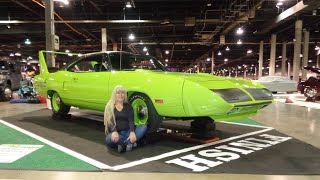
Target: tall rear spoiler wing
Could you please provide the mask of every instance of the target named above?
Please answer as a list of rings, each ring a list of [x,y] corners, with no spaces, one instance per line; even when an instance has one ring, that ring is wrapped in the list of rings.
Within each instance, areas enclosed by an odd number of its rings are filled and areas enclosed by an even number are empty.
[[[41,74],[45,73],[49,73],[45,57],[45,53],[61,54],[68,55],[74,55],[78,56],[82,54],[72,53],[62,52],[54,51],[50,51],[42,50],[40,51],[39,52],[39,56],[40,72]]]

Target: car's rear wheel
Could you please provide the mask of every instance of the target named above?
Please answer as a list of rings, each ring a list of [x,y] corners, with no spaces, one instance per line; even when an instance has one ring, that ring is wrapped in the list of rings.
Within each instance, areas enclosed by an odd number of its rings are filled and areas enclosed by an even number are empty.
[[[306,97],[313,98],[316,96],[317,92],[318,91],[314,88],[312,87],[308,87],[304,89],[304,94]]]
[[[10,101],[8,100],[12,99],[13,93],[10,85],[9,84],[5,86],[3,92],[2,96],[1,94],[1,99],[3,99],[5,101]]]
[[[66,117],[67,117],[68,114],[70,110],[70,106],[65,105],[62,100],[58,93],[56,92],[54,92],[50,98],[51,102],[52,111],[54,116],[57,116],[61,118]]]
[[[147,125],[148,129],[148,133],[156,132],[160,127],[162,122],[162,118],[157,112],[153,105],[151,100],[145,95],[140,93],[135,93],[129,98],[129,102],[130,102],[133,108],[135,125],[139,125],[143,124]]]

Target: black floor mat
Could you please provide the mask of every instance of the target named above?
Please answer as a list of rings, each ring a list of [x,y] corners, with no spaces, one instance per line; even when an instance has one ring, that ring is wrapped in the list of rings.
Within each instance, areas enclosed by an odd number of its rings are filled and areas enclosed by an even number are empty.
[[[292,138],[280,143],[271,145],[257,150],[257,147],[240,147],[239,141],[254,138],[265,141],[259,144],[267,145],[268,138],[259,136],[265,134],[282,137],[289,137],[274,130],[255,127],[243,126],[229,124],[217,123],[217,129],[220,135],[221,141],[218,143],[212,143],[208,145],[199,145],[165,139],[156,140],[131,152],[120,154],[106,147],[104,143],[104,127],[102,122],[92,120],[85,116],[80,117],[74,116],[69,121],[53,120],[49,109],[42,110],[4,118],[5,121],[27,130],[56,143],[113,167],[117,170],[123,171],[148,172],[181,172],[228,173],[253,174],[320,174],[319,170],[320,166],[320,151],[315,147]],[[241,150],[252,151],[250,154],[243,154],[234,150],[217,149],[218,146],[227,145],[232,147],[236,147]],[[163,122],[168,127],[178,124],[182,126],[188,127],[190,122]],[[237,146],[230,145],[230,143],[238,143]],[[261,130],[266,132],[254,133]],[[193,164],[192,161],[199,161]]]

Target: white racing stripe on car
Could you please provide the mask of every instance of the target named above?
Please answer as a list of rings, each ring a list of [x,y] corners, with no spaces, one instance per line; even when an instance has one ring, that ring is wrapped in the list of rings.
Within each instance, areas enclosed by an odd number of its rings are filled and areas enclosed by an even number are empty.
[[[95,160],[88,157],[79,153],[62,146],[46,139],[28,131],[9,123],[0,119],[0,123],[1,123],[22,133],[33,138],[46,144],[65,153],[70,155],[85,162],[94,166],[101,169],[111,169],[112,167],[110,166]]]
[[[262,133],[273,130],[274,129],[270,127],[265,129],[249,133],[237,136],[232,137],[218,141],[206,144],[199,145],[183,149],[170,152],[166,153],[160,155],[131,162],[126,164],[113,166],[111,169],[112,170],[119,170],[131,167],[136,166],[158,160],[174,156],[191,151],[203,148],[230,141],[237,139]]]

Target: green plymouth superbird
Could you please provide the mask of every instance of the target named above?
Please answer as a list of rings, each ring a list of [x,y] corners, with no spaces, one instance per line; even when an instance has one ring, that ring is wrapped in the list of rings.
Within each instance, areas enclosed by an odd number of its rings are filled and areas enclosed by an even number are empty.
[[[125,52],[103,52],[86,54],[78,58],[74,62],[70,63],[56,72],[50,73],[48,70],[44,55],[46,51],[39,51],[40,70],[40,74],[34,77],[34,84],[35,88],[41,95],[45,97],[49,96],[51,101],[52,109],[54,115],[64,116],[68,114],[71,105],[83,109],[89,109],[103,112],[113,90],[116,85],[123,85],[128,92],[128,98],[134,110],[135,120],[135,124],[147,124],[150,132],[156,131],[160,125],[164,117],[170,119],[193,119],[210,118],[216,122],[246,118],[255,115],[257,111],[265,107],[273,101],[272,93],[260,84],[241,79],[221,77],[202,73],[194,74],[174,72],[169,72],[163,64],[156,59],[150,56],[137,55]],[[64,54],[57,52],[49,52],[51,53]]]

